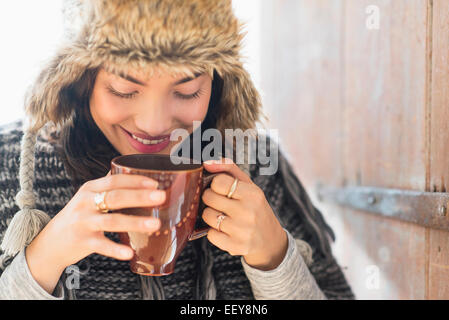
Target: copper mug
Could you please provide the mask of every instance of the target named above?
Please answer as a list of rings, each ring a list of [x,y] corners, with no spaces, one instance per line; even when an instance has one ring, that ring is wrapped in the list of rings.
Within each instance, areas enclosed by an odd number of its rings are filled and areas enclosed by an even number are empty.
[[[166,191],[166,198],[163,204],[152,207],[126,208],[114,211],[122,213],[133,215],[158,217],[161,221],[161,226],[159,230],[152,234],[133,232],[120,233],[120,242],[129,245],[134,251],[134,255],[130,262],[131,271],[140,275],[153,276],[161,276],[173,273],[177,258],[188,242],[205,236],[210,228],[206,227],[194,230],[199,211],[205,207],[201,200],[202,193],[216,175],[205,171],[202,164],[191,163],[190,159],[175,165],[169,155],[149,154],[134,154],[115,157],[111,162],[111,174],[136,174],[146,176],[159,182],[158,189]]]

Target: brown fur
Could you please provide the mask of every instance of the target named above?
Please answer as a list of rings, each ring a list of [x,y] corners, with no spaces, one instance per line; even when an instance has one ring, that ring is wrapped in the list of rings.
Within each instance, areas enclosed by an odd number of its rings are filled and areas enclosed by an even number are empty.
[[[212,75],[214,69],[223,78],[224,84],[217,129],[221,130],[223,138],[225,128],[246,130],[255,126],[262,114],[260,97],[241,61],[240,52],[241,42],[244,35],[241,31],[243,26],[233,14],[231,0],[80,0],[84,14],[76,36],[62,44],[54,56],[42,70],[37,80],[27,95],[25,105],[26,112],[30,120],[30,130],[36,132],[50,120],[58,126],[71,122],[74,111],[60,103],[59,94],[62,88],[69,86],[81,77],[84,71],[89,68],[103,67],[110,71],[118,73],[131,69],[147,72],[150,77],[154,69],[189,75],[199,71],[207,72]]]

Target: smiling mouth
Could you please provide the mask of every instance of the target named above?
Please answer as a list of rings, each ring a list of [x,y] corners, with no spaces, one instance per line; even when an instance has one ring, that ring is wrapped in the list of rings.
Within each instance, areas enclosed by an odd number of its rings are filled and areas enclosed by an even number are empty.
[[[145,145],[153,145],[158,144],[167,140],[171,137],[169,136],[162,136],[162,138],[156,139],[147,139],[139,137],[130,132],[123,128],[121,129],[124,131],[131,137],[135,140]]]
[[[149,140],[140,138],[135,136],[136,135],[130,134],[132,138],[142,143],[143,144],[147,145],[151,145],[158,144],[169,139],[169,137],[161,139],[155,140]]]

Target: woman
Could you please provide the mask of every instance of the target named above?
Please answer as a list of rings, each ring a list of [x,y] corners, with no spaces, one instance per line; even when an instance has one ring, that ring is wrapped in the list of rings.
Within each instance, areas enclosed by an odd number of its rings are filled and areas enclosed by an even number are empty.
[[[108,174],[111,159],[119,154],[154,153],[170,154],[175,142],[166,140],[172,131],[181,128],[193,134],[193,121],[201,121],[201,130],[214,127],[224,134],[225,129],[254,129],[261,115],[259,96],[240,61],[241,26],[233,14],[230,0],[198,0],[90,1],[79,3],[81,23],[42,71],[26,100],[27,121],[22,131],[22,121],[3,129],[0,136],[1,170],[1,200],[2,274],[0,278],[0,297],[10,299],[296,299],[353,298],[352,292],[331,253],[328,236],[333,237],[332,231],[312,204],[282,153],[279,154],[279,170],[273,175],[259,175],[260,164],[204,163],[207,171],[224,173],[215,177],[211,187],[204,192],[202,200],[206,205],[202,218],[212,228],[206,237],[188,244],[177,261],[175,273],[164,277],[138,276],[130,272],[128,262],[134,253],[131,248],[117,242],[117,232],[137,231],[151,233],[159,229],[158,219],[101,213],[95,205],[96,196],[106,191],[105,202],[110,209],[161,204],[165,196],[147,177]],[[238,183],[231,199],[227,198],[234,177]],[[79,270],[79,283],[73,282],[72,270]]]

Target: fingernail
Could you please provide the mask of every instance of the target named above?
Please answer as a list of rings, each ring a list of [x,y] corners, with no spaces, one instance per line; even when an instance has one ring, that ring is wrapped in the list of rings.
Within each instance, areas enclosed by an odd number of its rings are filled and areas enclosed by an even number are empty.
[[[233,162],[234,161],[230,158],[222,158],[222,163],[227,164],[232,164]]]
[[[207,160],[203,162],[207,164],[207,165],[216,164],[220,164],[221,162],[221,160],[216,160],[210,159],[212,160]]]
[[[152,187],[156,188],[158,186],[158,182],[154,180],[144,180],[142,183],[143,186],[146,187]]]
[[[164,192],[159,190],[155,190],[150,193],[150,199],[154,201],[162,200],[164,196]]]
[[[129,250],[124,248],[120,250],[121,256],[125,258],[132,257],[133,253]]]
[[[154,219],[150,219],[148,220],[147,220],[144,222],[145,226],[149,228],[153,228],[157,226],[159,222],[157,222],[159,221]]]

